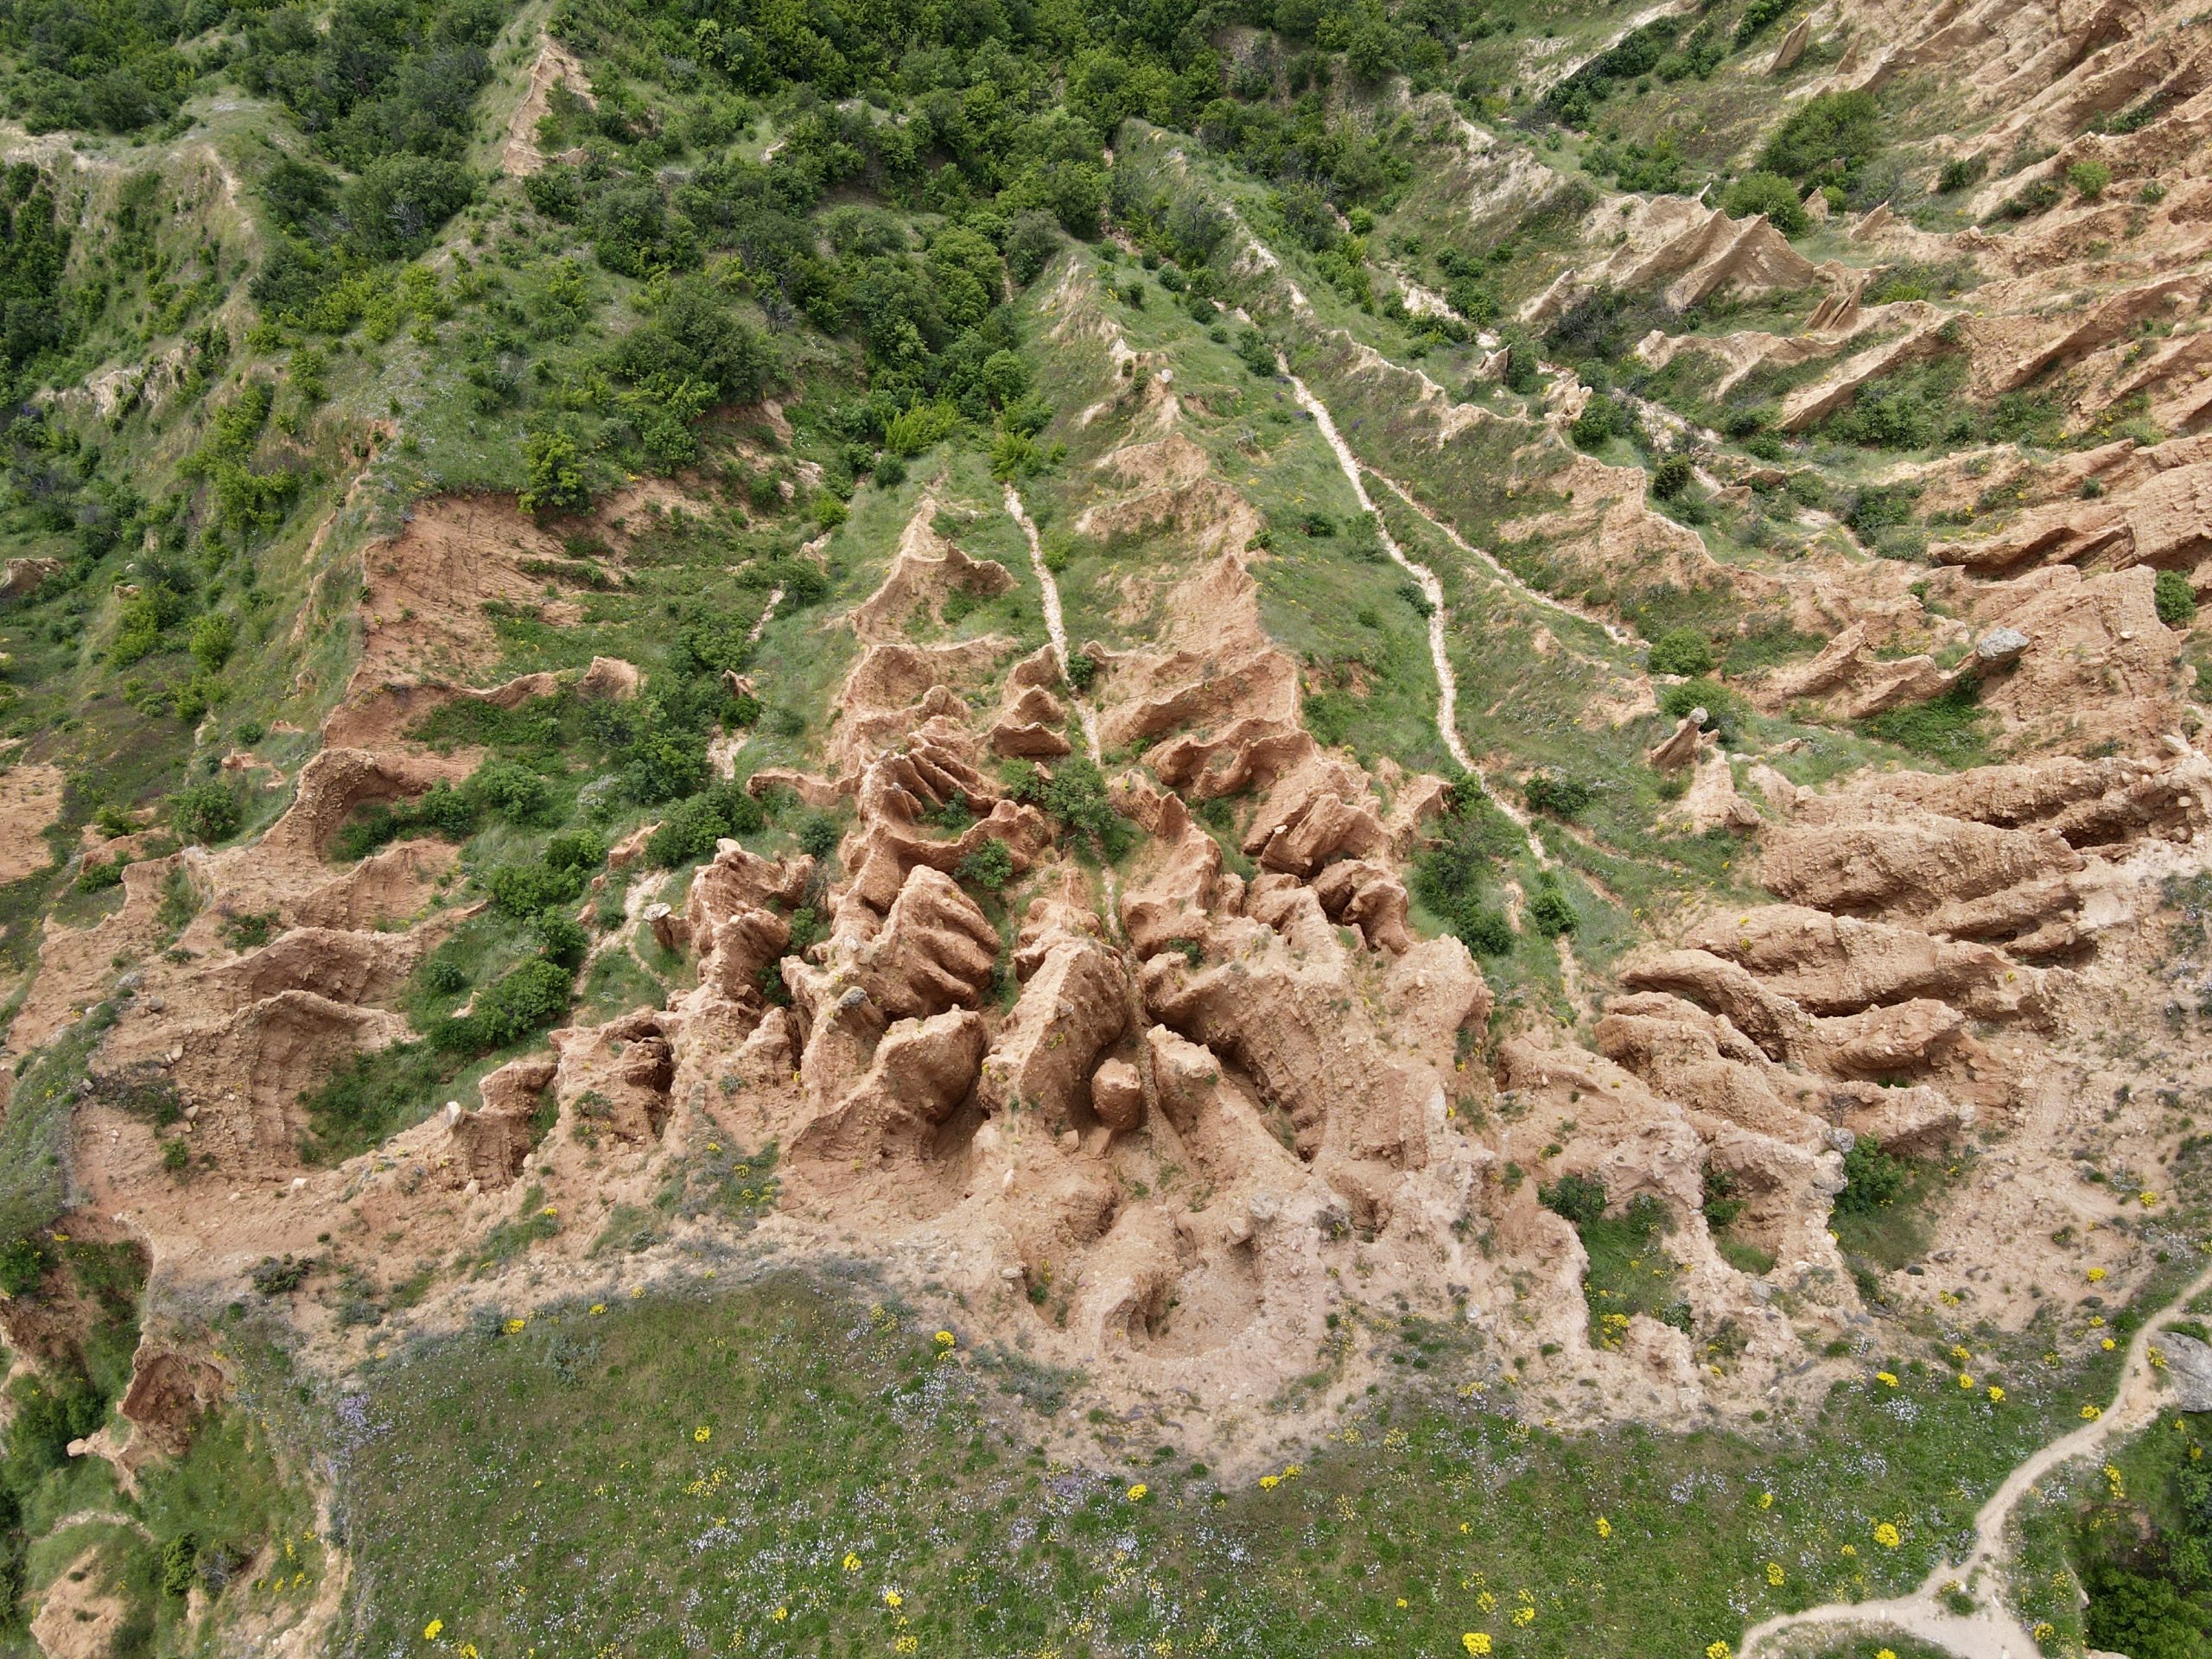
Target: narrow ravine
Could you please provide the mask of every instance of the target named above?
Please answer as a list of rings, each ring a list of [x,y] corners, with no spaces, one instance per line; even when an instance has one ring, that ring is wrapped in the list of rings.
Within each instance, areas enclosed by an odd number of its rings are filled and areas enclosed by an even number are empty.
[[[1047,631],[1070,696],[1077,715],[1090,760],[1095,766],[1103,764],[1095,712],[1068,676],[1070,652],[1059,591],[1054,575],[1045,561],[1038,529],[1027,512],[1013,483],[1005,486],[1004,503],[1006,510],[1025,533],[1033,571],[1040,588]]]
[[[1975,1516],[1974,1547],[1960,1563],[1939,1559],[1918,1587],[1904,1596],[1876,1601],[1831,1603],[1770,1619],[1745,1632],[1738,1659],[1778,1659],[1798,1649],[1791,1637],[1803,1630],[1862,1630],[1902,1632],[1962,1659],[2037,1659],[2044,1649],[2002,1603],[2002,1567],[2007,1528],[2022,1498],[2034,1493],[2037,1483],[2066,1463],[2095,1456],[2109,1440],[2135,1433],[2155,1421],[2160,1404],[2157,1368],[2150,1361],[2151,1339],[2165,1314],[2183,1309],[2212,1284],[2212,1267],[2207,1267],[2159,1312],[2145,1319],[2131,1340],[2113,1402],[2095,1419],[2045,1445],[2013,1468]],[[1956,1613],[1945,1605],[1941,1592],[1953,1584],[1966,1587],[1977,1604],[1972,1613]]]

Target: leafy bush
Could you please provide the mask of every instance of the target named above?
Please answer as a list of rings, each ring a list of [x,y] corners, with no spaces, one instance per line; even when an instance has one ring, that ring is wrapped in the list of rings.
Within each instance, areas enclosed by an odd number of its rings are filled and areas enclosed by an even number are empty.
[[[842,837],[842,826],[837,817],[826,812],[814,811],[808,814],[797,827],[796,838],[801,849],[817,859],[828,857],[835,853]]]
[[[1597,450],[1615,435],[1626,435],[1632,429],[1634,417],[1628,407],[1603,392],[1593,392],[1570,428],[1570,437],[1577,446],[1586,450]]]
[[[1648,659],[1649,671],[1654,673],[1688,677],[1702,676],[1712,671],[1715,661],[1710,641],[1694,628],[1679,627],[1666,631],[1650,648]]]
[[[1663,500],[1674,499],[1684,494],[1694,481],[1694,464],[1687,455],[1668,455],[1661,460],[1650,476],[1649,492],[1652,496]]]
[[[1978,156],[1974,157],[1953,158],[1944,163],[1938,175],[1937,188],[1939,194],[1951,194],[1965,188],[1980,179],[1986,171],[1986,158]]]
[[[894,416],[885,427],[884,447],[894,456],[907,459],[915,458],[949,435],[959,423],[959,411],[950,404],[937,403],[916,405]]]
[[[582,512],[589,511],[591,499],[582,450],[574,436],[560,429],[539,429],[526,434],[524,442],[525,482],[517,503],[526,512]]]
[[[1015,799],[1037,806],[1060,820],[1064,826],[1098,854],[1109,860],[1119,858],[1133,843],[1136,833],[1128,820],[1115,810],[1109,798],[1103,777],[1096,765],[1080,754],[1063,759],[1053,771],[1035,765],[1014,781],[1013,791]]]
[[[542,863],[503,865],[493,868],[481,880],[491,899],[495,912],[525,922],[535,918],[542,911],[575,900],[582,893],[584,884],[583,873],[575,868],[555,870]]]
[[[1845,1185],[1834,1200],[1833,1212],[1843,1217],[1866,1217],[1894,1203],[1906,1193],[1910,1185],[1911,1170],[1907,1161],[1886,1153],[1871,1139],[1860,1138],[1844,1156]]]
[[[1522,830],[1490,799],[1477,779],[1466,775],[1454,783],[1439,833],[1414,860],[1408,883],[1414,896],[1477,955],[1498,956],[1512,950],[1516,935],[1501,906],[1489,898],[1489,887],[1502,861],[1525,850],[1528,843]]]
[[[79,892],[95,893],[106,890],[120,885],[123,880],[124,861],[118,858],[111,858],[99,862],[85,864],[74,885]]]
[[[1541,1204],[1581,1230],[1602,1218],[1609,1203],[1606,1190],[1599,1178],[1569,1173],[1554,1182],[1539,1185],[1538,1195]]]
[[[2112,181],[2111,169],[2103,163],[2092,160],[2085,160],[2071,164],[2067,172],[2068,181],[2081,197],[2088,200],[2099,200]]]
[[[1546,886],[1536,893],[1531,900],[1527,912],[1530,925],[1543,937],[1553,938],[1573,932],[1579,925],[1580,916],[1565,893],[1554,886]]]
[[[35,1238],[22,1235],[0,1246],[0,1292],[12,1298],[27,1296],[37,1288],[48,1264],[44,1249]]]
[[[760,805],[741,786],[733,784],[717,787],[681,802],[648,838],[645,853],[648,863],[658,868],[672,868],[710,856],[718,840],[757,833],[766,826],[766,817]]]
[[[2169,626],[2186,627],[2193,623],[2197,609],[2197,603],[2190,578],[2180,571],[2161,570],[2154,578],[2154,604],[2158,619]]]
[[[1003,890],[1015,874],[1012,851],[1004,841],[994,838],[984,841],[961,861],[956,872],[957,879],[966,885],[995,893]]]
[[[1759,157],[1759,170],[1808,184],[1818,177],[1848,178],[1881,151],[1884,141],[1884,123],[1879,105],[1873,93],[1853,90],[1820,93],[1794,111],[1769,141]]]
[[[212,845],[223,842],[237,832],[243,820],[243,809],[235,792],[219,782],[210,780],[186,786],[171,796],[168,804],[170,823],[184,841]]]
[[[1565,819],[1575,818],[1588,806],[1595,793],[1588,783],[1548,772],[1540,772],[1532,775],[1523,786],[1524,798],[1530,810]]]
[[[555,1024],[567,1012],[574,994],[571,973],[542,956],[518,965],[480,995],[468,1015],[447,1021],[433,1034],[437,1046],[450,1052],[479,1052],[507,1046],[530,1033]]]
[[[1730,185],[1721,199],[1722,210],[1733,218],[1764,214],[1784,236],[1796,237],[1809,230],[1812,221],[1800,198],[1798,188],[1789,179],[1774,172],[1760,170],[1745,175]]]
[[[582,925],[561,911],[550,910],[543,912],[531,923],[544,958],[572,972],[581,967],[589,949],[590,937]]]

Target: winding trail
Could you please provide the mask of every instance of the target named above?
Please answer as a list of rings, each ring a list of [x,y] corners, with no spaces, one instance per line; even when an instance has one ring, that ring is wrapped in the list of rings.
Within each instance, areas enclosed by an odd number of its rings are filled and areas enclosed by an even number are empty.
[[[1427,620],[1430,652],[1440,690],[1435,721],[1439,734],[1448,752],[1463,770],[1480,775],[1456,728],[1458,683],[1446,646],[1445,602],[1440,582],[1427,566],[1412,559],[1389,532],[1364,485],[1358,463],[1325,406],[1291,370],[1280,352],[1276,359],[1300,408],[1311,415],[1332,451],[1361,507],[1373,521],[1381,543],[1390,558],[1408,574],[1422,593],[1429,608]]]
[[[1531,855],[1541,869],[1553,872],[1557,867],[1527,812],[1495,788],[1467,749],[1457,728],[1458,683],[1446,645],[1447,614],[1440,582],[1427,566],[1411,558],[1392,536],[1366,488],[1359,463],[1325,404],[1289,367],[1286,359],[1277,352],[1278,368],[1292,387],[1296,403],[1313,417],[1362,508],[1367,512],[1389,556],[1411,576],[1429,604],[1428,638],[1439,690],[1436,724],[1440,737],[1454,760],[1480,784],[1491,802],[1523,830]],[[1569,936],[1561,932],[1554,940],[1564,991],[1571,1005],[1582,1009],[1586,1000]],[[1526,899],[1509,879],[1517,901]]]
[[[1502,584],[1540,611],[1548,611],[1574,620],[1602,632],[1615,645],[1631,650],[1640,649],[1641,642],[1632,632],[1572,601],[1545,594],[1531,587],[1494,555],[1467,542],[1452,525],[1434,514],[1401,481],[1369,466],[1364,469],[1388,487],[1409,510],[1452,543],[1454,549],[1490,572]],[[1584,655],[1573,642],[1553,632],[1565,648]]]
[[[2156,1420],[2159,1401],[2156,1369],[2149,1361],[2150,1342],[2160,1321],[2212,1286],[2212,1266],[2206,1267],[2160,1311],[2145,1319],[2131,1340],[2114,1401],[2099,1417],[2049,1443],[2015,1466],[1975,1516],[1974,1547],[1960,1563],[1939,1559],[1917,1589],[1900,1597],[1872,1601],[1830,1603],[1765,1621],[1745,1632],[1738,1659],[1778,1659],[1793,1650],[1790,1638],[1796,1632],[1876,1630],[1901,1631],[1963,1659],[2037,1659],[2043,1650],[2024,1627],[2001,1605],[2001,1567],[2006,1529],[2022,1498],[2033,1493],[2039,1481],[2066,1463],[2095,1455],[2107,1440],[2137,1433]],[[1941,1600],[1942,1588],[1955,1583],[1974,1592],[1977,1605],[1968,1615],[1953,1612]]]

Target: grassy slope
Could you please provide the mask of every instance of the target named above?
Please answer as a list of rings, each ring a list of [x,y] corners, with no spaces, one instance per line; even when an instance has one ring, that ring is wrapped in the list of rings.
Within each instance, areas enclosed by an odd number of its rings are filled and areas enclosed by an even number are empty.
[[[950,1354],[911,1315],[853,1285],[834,1288],[779,1274],[734,1289],[705,1281],[626,1287],[535,1313],[519,1333],[480,1332],[405,1348],[367,1378],[366,1432],[346,1438],[342,1488],[356,1553],[355,1640],[367,1652],[404,1644],[430,1619],[481,1649],[677,1654],[701,1642],[741,1652],[866,1654],[912,1636],[921,1653],[1200,1651],[1455,1651],[1465,1631],[1491,1633],[1501,1655],[1694,1654],[1770,1612],[1904,1586],[1950,1547],[2001,1470],[2110,1388],[2112,1366],[2085,1331],[2057,1339],[2065,1359],[1974,1342],[1976,1383],[2003,1382],[2002,1406],[1955,1385],[1955,1333],[1931,1332],[1866,1355],[1866,1382],[1840,1388],[1813,1418],[1751,1440],[1718,1431],[1558,1435],[1544,1427],[1543,1407],[1437,1332],[1378,1326],[1366,1336],[1421,1376],[1415,1392],[1351,1417],[1271,1488],[1218,1481],[1119,1425],[1087,1468],[1051,1464],[993,1426],[1011,1406],[962,1340]],[[1904,1534],[1894,1550],[1872,1538],[1882,1520]]]

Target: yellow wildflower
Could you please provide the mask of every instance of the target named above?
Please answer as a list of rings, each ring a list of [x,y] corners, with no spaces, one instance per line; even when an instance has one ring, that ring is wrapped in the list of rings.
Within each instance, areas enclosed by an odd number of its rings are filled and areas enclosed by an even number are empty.
[[[1897,1659],[1894,1650],[1886,1648],[1878,1650],[1875,1659]]]
[[[1885,1522],[1875,1524],[1872,1535],[1874,1541],[1886,1548],[1897,1548],[1901,1542],[1901,1536],[1897,1527],[1892,1522]]]
[[[603,1303],[594,1303],[588,1310],[588,1314],[594,1317],[603,1315],[607,1311],[607,1305]]]
[[[2092,1267],[2086,1271],[2087,1281],[2093,1284],[2101,1282],[2107,1276],[2106,1269],[2101,1267]]]
[[[956,1344],[957,1339],[953,1333],[946,1330],[940,1330],[934,1333],[933,1340],[940,1348],[950,1349]]]
[[[711,1439],[711,1428],[707,1426],[701,1426],[694,1429],[694,1442],[705,1443]]]
[[[435,1642],[441,1635],[444,1627],[442,1618],[434,1618],[427,1623],[423,1630],[423,1637],[425,1641]]]
[[[2096,1421],[2101,1415],[2101,1408],[2094,1404],[2086,1404],[2081,1408],[2080,1416],[2083,1421]]]
[[[1479,1659],[1492,1653],[1493,1647],[1491,1637],[1485,1632],[1465,1632],[1461,1638],[1463,1648],[1467,1654]]]
[[[528,1319],[523,1316],[507,1319],[503,1328],[506,1333],[512,1335],[520,1333],[526,1326]]]
[[[780,1623],[787,1621],[790,1616],[788,1606],[779,1605],[771,1616],[772,1622]]]
[[[1731,1659],[1731,1650],[1726,1642],[1717,1640],[1707,1645],[1705,1650],[1706,1659]]]
[[[1784,1584],[1786,1575],[1783,1568],[1778,1561],[1769,1560],[1765,1567],[1765,1575],[1767,1581],[1770,1586],[1779,1587]]]
[[[1149,1489],[1146,1483],[1138,1482],[1127,1488],[1126,1497],[1130,1503],[1141,1503],[1147,1497]]]
[[[1986,1389],[1987,1397],[1992,1403],[2001,1403],[2005,1397],[2004,1389],[2000,1386],[1992,1384]]]
[[[849,1573],[855,1573],[861,1570],[862,1563],[861,1558],[855,1553],[849,1551],[844,1556],[842,1563],[843,1570]]]
[[[1775,1502],[1775,1497],[1771,1491],[1763,1491],[1758,1500],[1758,1506],[1762,1511],[1770,1510]]]
[[[1272,1473],[1260,1478],[1259,1484],[1262,1490],[1272,1490],[1279,1484],[1279,1478]]]
[[[887,1606],[894,1610],[903,1605],[903,1597],[896,1589],[884,1591],[883,1599]]]
[[[2113,1351],[2116,1346],[2115,1339],[2108,1336],[2101,1339],[2101,1347],[2103,1351]]]
[[[1898,1386],[1898,1379],[1894,1374],[1886,1370],[1876,1372],[1876,1380],[1886,1387],[1893,1389]]]
[[[1612,1532],[1612,1526],[1608,1518],[1601,1515],[1596,1521],[1596,1529],[1600,1538],[1609,1538]]]
[[[1974,1378],[1969,1374],[1961,1373],[1957,1379],[1958,1385],[1961,1389],[1971,1390],[1975,1385]]]

